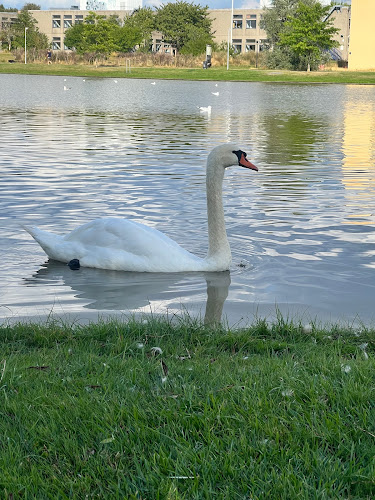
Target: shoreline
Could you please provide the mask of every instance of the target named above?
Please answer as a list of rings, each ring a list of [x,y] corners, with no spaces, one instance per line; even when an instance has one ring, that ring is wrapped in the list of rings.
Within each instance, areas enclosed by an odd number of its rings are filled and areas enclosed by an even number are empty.
[[[46,65],[38,63],[30,63],[26,65],[22,63],[6,63],[0,62],[0,74],[12,75],[16,74],[42,76],[40,75],[54,76],[100,78],[156,79],[163,80],[217,81],[274,83],[321,84],[321,83],[367,85],[375,85],[375,71],[359,72],[344,70],[330,70],[311,72],[300,72],[284,70],[271,70],[255,69],[244,67],[233,67],[228,70],[223,67],[214,67],[209,69],[193,68],[149,67],[133,67],[130,73],[125,71],[123,66],[101,66],[95,67],[91,65],[70,65],[62,64]]]

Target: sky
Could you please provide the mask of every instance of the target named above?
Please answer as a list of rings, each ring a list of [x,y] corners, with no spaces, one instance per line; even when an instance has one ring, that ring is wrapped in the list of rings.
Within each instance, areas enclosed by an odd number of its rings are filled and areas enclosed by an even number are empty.
[[[78,0],[0,0],[0,3],[3,3],[5,7],[12,7],[21,8],[25,3],[32,2],[40,5],[43,10],[54,8],[70,8],[71,5],[75,5],[79,3]],[[211,9],[227,8],[230,9],[232,5],[232,0],[185,0],[191,3],[206,6],[206,5]],[[233,0],[234,8],[258,8],[265,5],[270,4],[270,0]],[[143,6],[160,6],[160,5],[173,2],[175,0],[143,0]],[[321,0],[321,4],[329,4],[331,0]],[[338,0],[339,4],[340,0]]]

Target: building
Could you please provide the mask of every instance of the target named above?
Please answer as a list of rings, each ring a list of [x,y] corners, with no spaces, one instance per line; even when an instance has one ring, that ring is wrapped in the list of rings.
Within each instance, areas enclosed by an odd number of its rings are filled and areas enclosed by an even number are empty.
[[[107,0],[103,1],[95,0],[81,0],[80,5],[69,9],[33,10],[29,11],[37,22],[38,30],[47,36],[53,51],[68,50],[64,43],[64,32],[74,24],[82,23],[91,10],[101,15],[117,15],[122,19],[126,14],[130,14],[135,6],[142,5],[142,0]],[[260,24],[262,9],[234,9],[232,32],[232,44],[237,53],[243,53],[251,51],[260,51],[265,47],[266,32],[260,29]],[[212,23],[212,30],[214,34],[214,39],[219,45],[223,42],[227,43],[230,35],[231,21],[231,9],[208,10]],[[152,47],[154,51],[174,54],[175,50],[168,44],[164,43],[162,34],[154,32]],[[3,24],[13,22],[18,13],[0,13],[3,19]],[[87,5],[91,5],[90,9],[81,9]],[[100,7],[105,4],[107,9]]]
[[[333,37],[337,41],[339,45],[337,48],[331,50],[331,55],[333,59],[338,60],[348,61],[349,48],[350,32],[350,22],[351,10],[349,6],[336,5],[332,7],[325,21],[329,20],[333,21],[333,26],[339,29],[338,33]]]
[[[351,11],[350,41],[348,63],[349,70],[375,70],[375,32],[374,28],[375,18],[375,0],[352,0]]]
[[[267,35],[265,31],[260,28],[260,23],[262,16],[262,9],[235,9],[233,12],[232,27],[231,24],[231,9],[217,9],[209,11],[209,16],[212,20],[212,30],[214,33],[214,39],[217,44],[227,43],[232,36],[232,46],[237,53],[243,53],[253,51],[259,51],[264,48]]]
[[[142,0],[80,0],[79,5],[79,9],[85,11],[110,10],[121,11],[119,10],[132,11],[135,9],[142,8]]]
[[[68,50],[64,43],[64,35],[66,30],[74,24],[81,23],[90,12],[94,10],[101,15],[118,15],[121,20],[134,9],[142,5],[142,0],[80,0],[80,6],[74,6],[70,9],[60,10],[54,9],[29,11],[37,21],[39,31],[46,34],[53,51],[61,51]],[[232,18],[232,9],[215,9],[207,11],[212,21],[212,27],[215,43],[227,43],[230,38],[232,45],[237,53],[259,52],[266,48],[267,33],[260,28],[263,9],[234,9]],[[334,59],[348,60],[348,50],[350,23],[350,7],[338,5],[332,8],[326,19],[333,19],[335,27],[339,28],[339,32],[336,38],[340,45],[331,55]],[[175,55],[175,49],[164,42],[162,34],[155,32],[153,36],[152,50],[157,52]],[[369,23],[375,19],[375,14],[367,15],[375,9],[375,0],[353,0],[354,5],[365,5],[366,13],[359,16],[367,17]],[[17,13],[0,13],[2,20],[2,26],[8,25],[16,19]],[[375,37],[375,32],[370,29],[362,39],[367,41],[369,34]],[[371,50],[375,53],[374,46]],[[90,9],[85,8],[91,5]],[[361,33],[360,27],[358,33]],[[102,6],[106,8],[98,8]]]
[[[39,10],[29,11],[37,22],[37,26],[40,32],[46,34],[53,51],[61,51],[70,50],[64,45],[65,31],[75,24],[82,23],[90,11],[87,11],[75,9],[70,9],[68,10]],[[126,14],[130,14],[131,11],[117,10],[99,10],[95,11],[98,15],[103,15],[107,16],[112,15],[117,15],[121,18],[124,18]]]

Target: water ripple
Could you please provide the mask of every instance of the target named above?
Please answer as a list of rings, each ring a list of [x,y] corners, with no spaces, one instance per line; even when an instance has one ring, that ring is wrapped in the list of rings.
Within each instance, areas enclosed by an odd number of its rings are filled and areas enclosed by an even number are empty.
[[[118,304],[124,277],[88,270],[90,278],[82,293],[68,272],[49,264],[43,275],[45,255],[21,228],[21,224],[36,224],[60,234],[97,217],[109,216],[128,217],[158,228],[192,251],[204,257],[207,246],[207,229],[205,205],[205,159],[212,147],[223,141],[238,142],[260,169],[257,174],[236,168],[227,171],[224,187],[224,200],[228,232],[233,252],[232,281],[229,291],[222,285],[222,296],[228,296],[223,310],[238,317],[249,315],[259,307],[281,304],[335,318],[360,316],[371,319],[374,299],[375,237],[375,87],[279,85],[219,82],[221,100],[212,97],[212,82],[160,82],[152,87],[148,81],[77,79],[69,78],[70,92],[63,91],[64,78],[14,75],[0,75],[2,92],[0,98],[0,191],[0,275],[3,285],[0,297],[1,312],[12,310],[26,314],[47,309],[57,302],[62,310],[83,312],[86,308],[112,310]],[[154,280],[157,286],[151,302],[156,307],[175,307],[176,303],[204,305],[208,285],[207,276],[177,276],[167,283],[160,277]],[[153,280],[131,277],[145,291]],[[213,105],[210,117],[199,112],[197,106]],[[138,305],[134,303],[130,309],[146,307],[144,297]]]

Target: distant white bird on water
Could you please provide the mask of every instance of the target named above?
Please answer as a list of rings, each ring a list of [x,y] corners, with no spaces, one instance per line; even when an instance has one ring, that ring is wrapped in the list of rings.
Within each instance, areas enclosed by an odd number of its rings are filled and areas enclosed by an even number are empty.
[[[219,96],[219,92],[212,92],[211,91],[212,95]]]
[[[71,88],[64,85],[64,91],[72,90],[71,89]]]
[[[212,109],[211,105],[205,107],[203,106],[198,106],[198,109],[202,112],[211,113],[211,109]]]
[[[229,269],[231,262],[231,251],[226,232],[222,196],[222,186],[226,167],[238,165],[247,169],[258,170],[247,158],[246,153],[233,144],[226,143],[213,148],[207,159],[206,176],[208,237],[208,252],[205,258],[198,257],[183,248],[160,231],[137,222],[119,218],[108,218],[93,220],[63,236],[47,232],[34,227],[24,227],[40,245],[51,259],[69,263],[72,269],[87,267],[125,271],[148,272],[224,271]]]
[[[156,85],[156,82],[151,82],[151,85]]]

